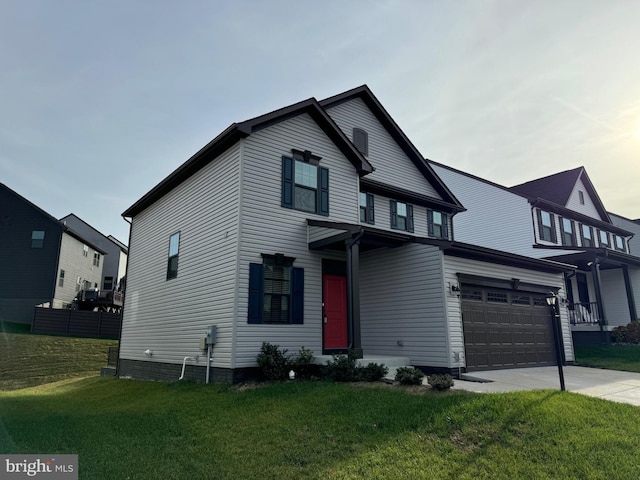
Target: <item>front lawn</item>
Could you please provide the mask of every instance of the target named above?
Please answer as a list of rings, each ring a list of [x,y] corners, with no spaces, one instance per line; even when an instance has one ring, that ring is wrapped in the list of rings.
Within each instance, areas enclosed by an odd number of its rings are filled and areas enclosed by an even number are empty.
[[[291,382],[247,388],[146,382],[108,378],[86,378],[0,394],[0,453],[78,453],[81,479],[298,479],[302,478],[369,479],[636,479],[640,468],[640,408],[565,392],[541,391],[501,394],[478,394],[454,392],[411,395],[396,387],[381,386],[377,388],[321,382]]]
[[[619,370],[640,373],[640,345],[614,345],[605,346],[583,347],[575,347],[576,364],[583,366],[596,367],[614,370]]]

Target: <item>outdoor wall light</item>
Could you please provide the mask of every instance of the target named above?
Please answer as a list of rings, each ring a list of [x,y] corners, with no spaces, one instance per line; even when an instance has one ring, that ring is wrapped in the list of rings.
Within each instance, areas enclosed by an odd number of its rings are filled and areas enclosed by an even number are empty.
[[[552,292],[549,292],[546,296],[546,301],[549,306],[555,306],[557,299],[556,295]]]

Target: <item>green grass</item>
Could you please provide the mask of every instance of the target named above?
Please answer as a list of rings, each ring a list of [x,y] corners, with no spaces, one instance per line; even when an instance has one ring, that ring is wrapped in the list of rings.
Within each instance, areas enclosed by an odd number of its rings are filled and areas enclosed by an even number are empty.
[[[634,372],[640,373],[640,345],[608,345],[610,346],[576,347],[575,350],[576,362],[578,365]]]
[[[640,408],[574,394],[546,391],[483,395],[457,391],[440,394],[411,395],[398,388],[365,388],[353,385],[318,382],[293,382],[246,389],[233,387],[143,382],[103,377],[73,380],[0,394],[0,453],[78,453],[81,479],[317,479],[608,479],[637,479],[640,462]]]
[[[117,341],[38,335],[23,333],[14,333],[0,332],[0,391],[13,390],[53,382],[67,378],[99,374],[100,368],[106,365],[108,346],[117,346]]]

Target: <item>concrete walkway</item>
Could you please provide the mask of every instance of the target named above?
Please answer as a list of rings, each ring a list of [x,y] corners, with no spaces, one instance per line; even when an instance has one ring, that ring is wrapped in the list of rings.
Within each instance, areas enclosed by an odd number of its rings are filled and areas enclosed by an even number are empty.
[[[563,367],[566,390],[569,391],[603,399],[640,406],[640,373],[627,372],[572,366]],[[557,366],[476,372],[463,374],[463,379],[476,381],[455,380],[454,389],[465,390],[482,393],[507,392],[515,391],[541,389],[560,389],[560,385]]]

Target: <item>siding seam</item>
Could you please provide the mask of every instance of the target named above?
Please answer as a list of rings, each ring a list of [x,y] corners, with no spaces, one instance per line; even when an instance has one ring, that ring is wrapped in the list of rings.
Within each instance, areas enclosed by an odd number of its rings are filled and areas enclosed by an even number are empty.
[[[238,174],[239,178],[238,194],[237,231],[236,254],[235,263],[235,283],[233,304],[232,337],[230,365],[231,370],[236,368],[237,335],[238,311],[240,280],[239,281],[240,269],[240,265],[242,238],[242,216],[244,205],[244,150],[245,140],[241,139],[239,143],[239,170]]]

